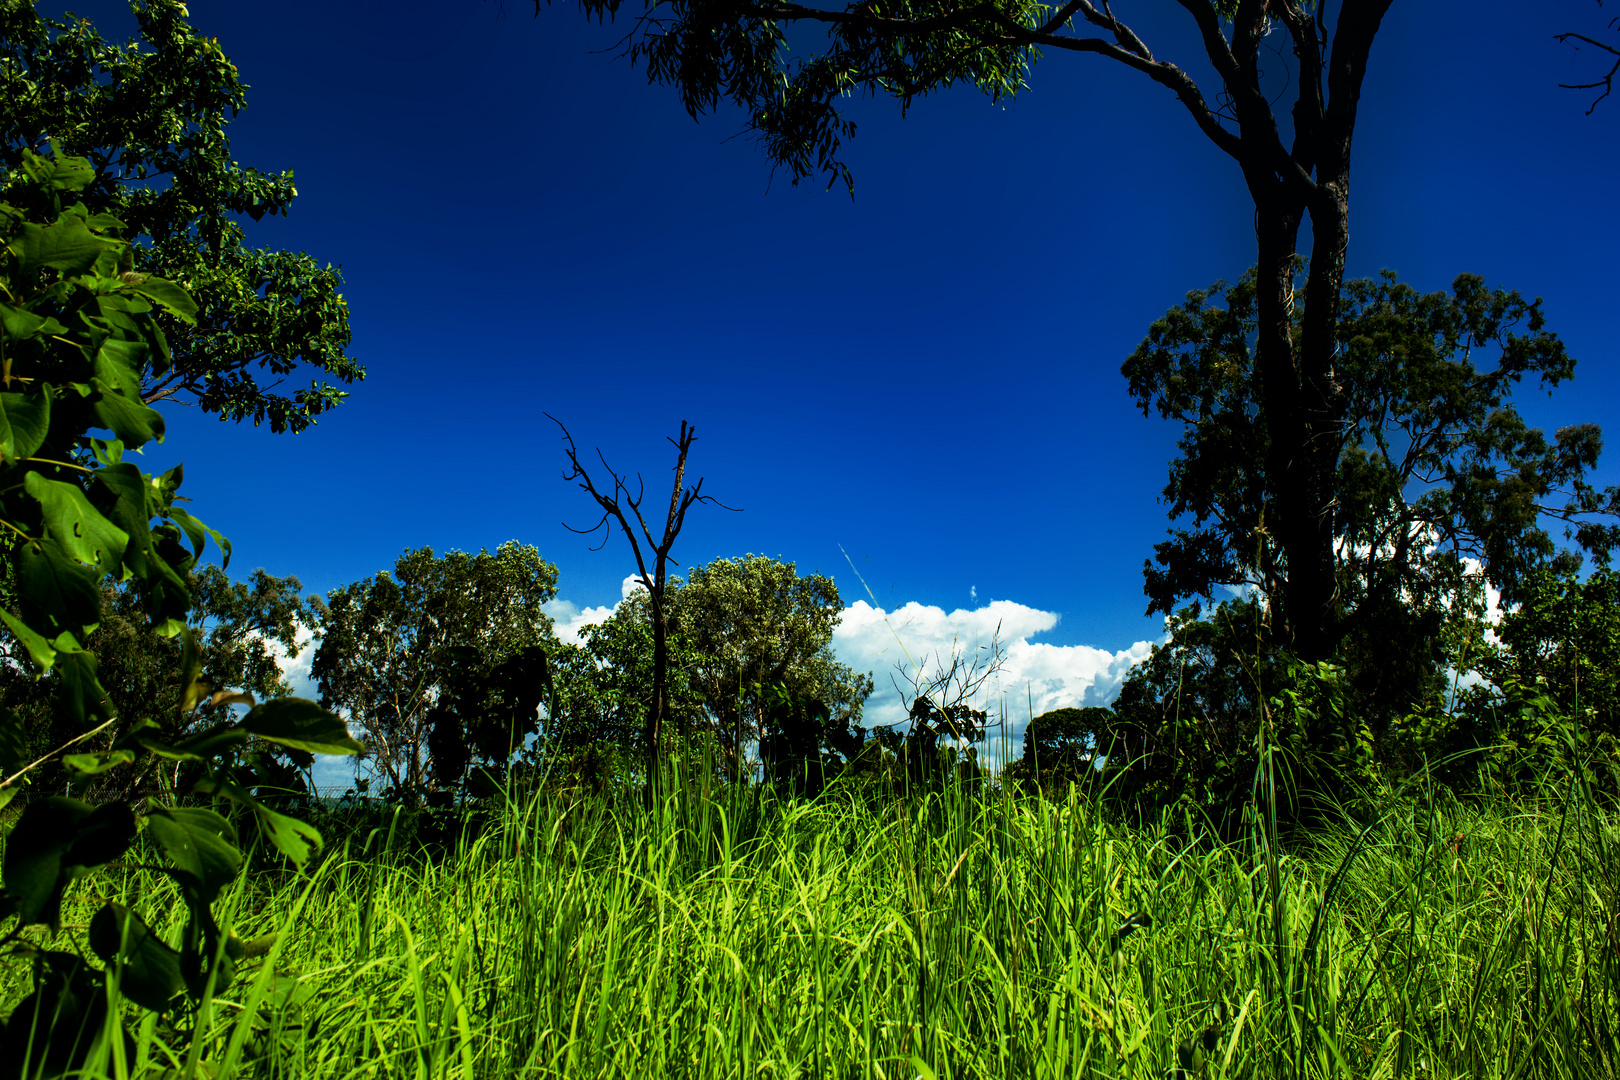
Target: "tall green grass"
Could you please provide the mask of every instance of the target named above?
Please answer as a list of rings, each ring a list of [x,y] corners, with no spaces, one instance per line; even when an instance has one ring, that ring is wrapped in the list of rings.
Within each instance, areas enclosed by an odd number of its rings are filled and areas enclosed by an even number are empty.
[[[130,1011],[136,1054],[110,1046],[103,1067],[117,1076],[410,1077],[1534,1077],[1585,1079],[1620,1076],[1620,838],[1615,817],[1574,783],[1530,800],[1465,804],[1425,791],[1286,845],[1261,816],[1243,840],[1214,842],[1191,815],[1130,828],[1109,822],[1092,792],[1051,800],[962,786],[900,799],[844,788],[805,803],[755,787],[676,791],[649,812],[639,798],[536,796],[508,806],[449,858],[424,858],[385,826],[338,842],[311,875],[269,872],[244,877],[222,907],[238,934],[264,950],[226,994],[197,1016],[155,1022]],[[131,869],[82,882],[78,896],[119,894],[153,915],[181,909],[172,885],[153,872]],[[21,968],[6,970],[8,1005],[24,992]]]

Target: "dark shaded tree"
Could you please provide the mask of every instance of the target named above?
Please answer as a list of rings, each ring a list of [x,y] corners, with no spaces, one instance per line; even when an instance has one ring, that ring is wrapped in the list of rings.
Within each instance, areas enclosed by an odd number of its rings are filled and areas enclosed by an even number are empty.
[[[281,657],[298,653],[300,632],[313,627],[317,618],[296,576],[276,577],[259,568],[246,582],[232,581],[218,566],[204,566],[187,576],[191,605],[185,621],[196,630],[200,666],[195,676],[210,688],[240,690],[263,702],[293,693],[282,672]],[[86,646],[96,654],[98,677],[114,710],[124,723],[150,723],[160,736],[171,743],[233,718],[232,703],[204,698],[192,711],[182,714],[184,642],[178,635],[162,636],[147,617],[137,592],[125,585],[108,585],[101,592],[101,617]],[[83,722],[57,707],[61,689],[57,675],[35,678],[13,641],[7,641],[10,663],[0,663],[0,698],[23,719],[31,757],[37,758],[85,733]],[[267,787],[303,789],[303,773],[314,761],[308,754],[293,749],[257,747],[251,763]],[[51,790],[66,781],[61,766],[43,766],[38,782]],[[145,781],[140,774],[120,770],[111,779],[128,789]]]
[[[1522,592],[1518,606],[1503,616],[1495,632],[1504,649],[1480,665],[1505,694],[1511,681],[1546,694],[1577,731],[1616,763],[1620,763],[1620,573],[1604,567],[1582,580],[1572,573],[1541,573]]]
[[[822,791],[828,782],[857,759],[865,743],[865,729],[853,724],[847,711],[836,711],[823,699],[794,691],[781,683],[755,686],[754,690],[759,718],[759,753],[765,777],[783,788],[812,796]]]
[[[1079,783],[1090,779],[1100,756],[1113,715],[1109,709],[1101,707],[1063,707],[1033,717],[1025,729],[1019,775],[1034,781],[1043,789],[1059,789],[1071,782]]]
[[[1354,670],[1358,703],[1388,718],[1427,696],[1442,662],[1442,629],[1454,612],[1483,600],[1475,567],[1512,602],[1534,572],[1579,565],[1580,555],[1558,545],[1547,526],[1563,525],[1564,537],[1605,562],[1618,534],[1611,520],[1620,506],[1616,489],[1598,490],[1586,479],[1602,448],[1595,425],[1568,426],[1550,437],[1525,423],[1510,398],[1525,379],[1550,389],[1572,376],[1575,362],[1545,323],[1540,301],[1485,287],[1477,275],[1459,275],[1449,293],[1422,294],[1386,274],[1345,284],[1336,329],[1334,378],[1344,426],[1330,439],[1336,462],[1326,520],[1334,536],[1333,642]],[[1138,405],[1184,427],[1163,497],[1175,527],[1145,567],[1149,612],[1169,615],[1182,600],[1226,588],[1253,589],[1267,601],[1257,630],[1267,649],[1295,641],[1278,623],[1288,618],[1290,553],[1274,526],[1271,444],[1276,440],[1269,397],[1255,394],[1260,322],[1256,277],[1250,273],[1234,286],[1198,291],[1156,323],[1122,368]]]
[[[30,0],[0,0],[0,198],[26,210],[41,209],[42,192],[27,183],[20,166],[24,151],[46,152],[48,142],[87,160],[93,172],[78,196],[92,214],[110,214],[128,228],[130,272],[181,281],[196,304],[195,321],[160,312],[156,317],[173,357],[163,366],[148,364],[139,371],[141,398],[148,404],[171,400],[193,404],[226,420],[267,422],[273,432],[299,432],[349,395],[336,384],[363,380],[365,371],[347,352],[351,330],[338,272],[300,252],[250,247],[242,221],[286,214],[296,194],[292,172],[265,173],[234,161],[226,126],[244,105],[246,88],[217,41],[195,33],[179,0],[147,0],[133,5],[141,39],[120,45],[104,41],[88,20],[42,18]],[[312,374],[306,386],[282,393],[283,383]]]

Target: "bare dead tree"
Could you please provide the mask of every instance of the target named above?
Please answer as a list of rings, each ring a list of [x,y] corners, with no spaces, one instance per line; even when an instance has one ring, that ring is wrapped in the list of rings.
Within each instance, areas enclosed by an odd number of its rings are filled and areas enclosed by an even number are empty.
[[[1005,721],[1003,716],[991,721],[988,709],[974,709],[971,704],[988,681],[1002,670],[1006,661],[998,624],[989,644],[979,646],[970,654],[959,645],[953,645],[948,659],[944,655],[924,656],[922,664],[897,663],[891,680],[903,699],[909,701],[909,727],[904,743],[908,756],[914,751],[929,758],[936,753],[938,739],[947,736],[954,740],[968,760],[977,760],[972,744],[982,740]]]
[[[1572,41],[1589,45],[1613,55],[1616,59],[1606,74],[1591,82],[1576,84],[1559,84],[1560,88],[1575,89],[1602,89],[1587,110],[1587,115],[1592,115],[1600,102],[1612,93],[1615,76],[1620,72],[1620,49],[1581,33],[1567,32],[1555,35],[1555,40],[1567,45]],[[1608,23],[1611,30],[1620,22],[1620,16]],[[1578,49],[1580,44],[1573,46]]]
[[[682,420],[679,437],[667,440],[677,448],[674,482],[661,537],[655,539],[641,509],[645,491],[639,472],[636,493],[631,496],[626,476],[611,469],[599,448],[596,454],[612,484],[610,493],[599,489],[579,459],[574,441],[565,424],[547,414],[561,428],[572,470],[563,476],[566,481],[578,481],[579,488],[590,495],[602,511],[602,517],[590,529],[576,529],[563,523],[572,532],[589,535],[605,528],[603,543],[592,550],[605,546],[615,521],[631,545],[641,583],[649,594],[654,636],[654,671],[644,735],[648,758],[647,788],[652,791],[658,773],[662,724],[668,712],[668,625],[666,601],[667,566],[680,564],[669,555],[693,503],[705,503],[736,510],[701,492],[703,477],[689,488],[685,486],[685,471],[690,448],[695,439],[695,429]],[[641,540],[653,557],[650,570]]]

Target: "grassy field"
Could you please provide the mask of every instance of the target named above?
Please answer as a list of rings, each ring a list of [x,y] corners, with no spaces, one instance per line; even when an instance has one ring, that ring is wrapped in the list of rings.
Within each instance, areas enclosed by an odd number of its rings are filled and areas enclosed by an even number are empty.
[[[905,801],[835,793],[808,803],[754,789],[673,794],[655,814],[630,801],[537,799],[507,809],[449,859],[422,860],[385,827],[331,841],[328,857],[307,877],[267,870],[244,878],[221,907],[239,935],[270,946],[210,1008],[160,1024],[133,1009],[135,1057],[110,1046],[105,1071],[125,1076],[396,1077],[1562,1077],[1579,1080],[1620,1075],[1620,829],[1579,789],[1550,789],[1534,802],[1465,805],[1434,796],[1389,801],[1380,818],[1315,832],[1308,846],[1274,844],[1260,826],[1235,843],[1202,840],[1186,820],[1130,829],[1107,823],[1084,795],[1057,801],[955,790]],[[132,867],[81,882],[74,897],[126,896],[157,924],[179,905],[166,878]],[[22,993],[22,967],[5,969],[7,1001]]]

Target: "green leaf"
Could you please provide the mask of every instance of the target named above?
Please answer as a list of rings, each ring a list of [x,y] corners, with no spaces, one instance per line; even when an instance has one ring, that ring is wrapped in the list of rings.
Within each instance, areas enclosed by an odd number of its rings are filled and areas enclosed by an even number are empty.
[[[6,894],[24,926],[39,922],[56,926],[62,887],[86,869],[114,860],[127,850],[136,833],[135,817],[125,803],[111,803],[93,810],[85,803],[62,796],[51,796],[29,804],[7,838],[3,875]]]
[[[149,278],[128,287],[133,291],[139,293],[153,300],[176,317],[189,324],[195,325],[198,306],[188,292],[179,285],[171,281],[159,278]]]
[[[80,725],[93,726],[113,718],[115,714],[111,701],[98,679],[94,655],[81,648],[63,648],[72,641],[72,635],[63,632],[54,643],[56,653],[54,667],[61,680],[61,704]]]
[[[111,463],[95,472],[96,479],[112,496],[111,504],[102,496],[97,499],[108,519],[127,534],[129,541],[125,555],[125,563],[138,575],[144,577],[151,571],[150,561],[153,557],[150,520],[154,515],[151,496],[155,490],[149,478],[134,465],[125,463]]]
[[[0,325],[5,335],[15,341],[22,341],[35,336],[66,333],[65,328],[52,317],[39,315],[29,310],[0,302]]]
[[[0,781],[19,771],[28,761],[28,747],[26,729],[20,717],[11,709],[0,706]]]
[[[82,274],[92,267],[102,251],[123,245],[121,241],[98,236],[90,231],[84,219],[70,213],[64,213],[52,225],[42,226],[27,222],[23,223],[9,246],[20,258],[19,275],[25,277],[43,267],[50,267],[68,275]]]
[[[221,889],[233,880],[241,864],[241,853],[233,846],[237,836],[228,821],[216,812],[200,808],[158,808],[148,815],[148,831],[176,867],[177,874],[203,905],[211,904]]]
[[[323,838],[315,827],[303,821],[270,809],[242,787],[222,780],[210,779],[198,784],[198,792],[225,797],[253,811],[263,831],[275,847],[296,864],[302,865],[313,851],[323,847]]]
[[[112,523],[90,504],[83,490],[76,484],[48,479],[36,472],[29,472],[23,481],[26,492],[40,503],[47,532],[58,540],[67,554],[79,561],[99,567],[103,574],[118,577],[129,535]]]
[[[124,397],[138,401],[141,397],[141,386],[139,373],[144,369],[149,348],[143,341],[109,337],[102,342],[93,359],[95,376],[108,386],[114,388]]]
[[[279,851],[296,864],[302,865],[313,851],[323,847],[323,838],[316,828],[303,820],[279,813],[259,803],[254,808],[263,829]]]
[[[180,507],[169,507],[166,514],[182,529],[192,546],[194,555],[199,558],[205,545],[205,537],[212,539],[222,552],[221,569],[228,568],[231,551],[231,545],[228,539]],[[170,472],[178,472],[178,468]],[[177,478],[174,486],[178,486]]]
[[[196,632],[187,626],[181,633],[182,654],[180,678],[182,693],[180,708],[181,715],[189,713],[205,698],[209,696],[211,688],[200,680],[203,663]]]
[[[126,749],[116,749],[102,753],[92,753],[65,755],[62,759],[63,764],[82,777],[98,775],[111,769],[134,760],[134,753]]]
[[[126,802],[112,802],[96,807],[81,824],[62,860],[64,870],[74,877],[79,876],[84,870],[100,866],[119,858],[127,851],[137,835],[138,825],[134,812]]]
[[[161,442],[166,430],[162,415],[139,400],[113,391],[103,380],[97,379],[94,384],[100,392],[92,407],[97,426],[113,431],[121,441],[133,449],[155,439]]]
[[[33,630],[18,616],[0,606],[0,619],[25,647],[36,665],[42,671],[49,671],[56,660],[57,652],[51,640]]]
[[[21,165],[25,174],[36,183],[60,191],[80,191],[95,181],[95,169],[86,157],[61,154],[53,139],[51,144],[52,154],[47,157],[25,148]]]
[[[40,391],[25,393],[0,393],[0,459],[8,464],[35,455],[44,441],[49,429],[50,407],[50,392],[48,387]]]
[[[124,997],[149,1010],[162,1013],[168,1009],[173,999],[185,989],[180,954],[156,936],[138,915],[119,904],[109,902],[93,916],[89,928],[89,942],[92,949],[108,968],[119,975],[118,987]]]
[[[358,753],[364,748],[350,736],[344,722],[335,714],[306,699],[288,697],[270,700],[253,708],[240,723],[241,730],[278,744],[319,754],[349,755]]]
[[[54,638],[66,630],[77,634],[99,622],[101,601],[98,572],[68,557],[54,538],[22,542],[18,547],[13,562],[17,586],[17,597],[23,620],[38,632]]]

